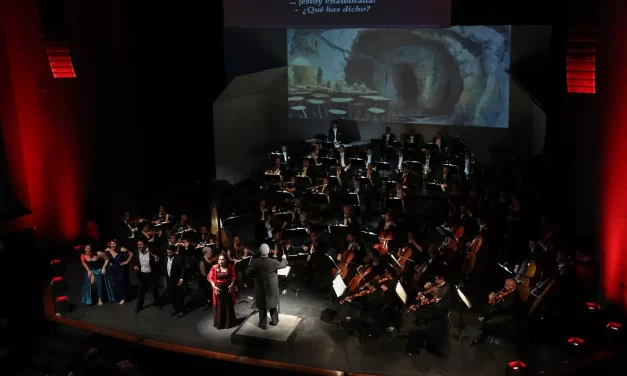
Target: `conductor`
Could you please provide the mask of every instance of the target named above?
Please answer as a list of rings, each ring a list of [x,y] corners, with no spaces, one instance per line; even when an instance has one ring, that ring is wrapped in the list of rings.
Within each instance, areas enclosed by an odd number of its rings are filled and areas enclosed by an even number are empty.
[[[274,326],[278,324],[279,318],[277,307],[279,300],[279,288],[277,270],[287,266],[287,259],[281,255],[280,259],[269,258],[270,248],[267,244],[262,244],[260,248],[260,258],[253,259],[247,270],[247,275],[254,275],[255,279],[256,299],[256,304],[259,311],[259,327],[265,330],[267,327],[267,315],[269,309],[271,318],[270,325]]]

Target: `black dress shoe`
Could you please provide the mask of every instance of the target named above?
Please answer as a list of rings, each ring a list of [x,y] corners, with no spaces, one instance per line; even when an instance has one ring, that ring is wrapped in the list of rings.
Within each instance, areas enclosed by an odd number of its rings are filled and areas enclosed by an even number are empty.
[[[176,314],[179,312],[174,311],[169,314],[172,316],[178,315]]]
[[[258,324],[258,327],[262,329],[262,330],[266,330],[267,329],[267,325],[263,324]]]
[[[269,324],[269,325],[274,326],[278,325],[278,322],[276,322],[276,323],[271,321]]]

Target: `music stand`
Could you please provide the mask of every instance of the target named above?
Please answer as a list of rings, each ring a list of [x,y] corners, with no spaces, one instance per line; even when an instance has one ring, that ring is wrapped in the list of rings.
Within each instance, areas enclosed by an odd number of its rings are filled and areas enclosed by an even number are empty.
[[[264,176],[264,181],[266,185],[274,185],[279,183],[283,180],[282,179],[281,175],[272,173],[265,173]]]
[[[302,246],[302,244],[307,237],[308,239],[308,230],[305,228],[293,228],[285,230],[285,237],[289,239],[292,239],[292,245],[295,246]]]
[[[402,304],[407,304],[407,295],[406,291],[403,287],[400,281],[398,281],[395,288],[395,291],[397,295],[401,300],[404,303]]]
[[[322,157],[321,160],[321,164],[325,167],[330,168],[339,164],[338,160],[336,158],[332,157]]]
[[[338,295],[338,291],[336,288],[336,283],[337,277],[341,277],[340,278],[341,281],[342,279],[340,273],[340,269],[338,266],[334,257],[328,253],[325,253],[325,256],[333,263],[334,267],[337,271],[337,273],[332,285],[332,287],[334,291],[338,298],[343,294],[346,288],[346,286],[342,281],[342,284],[344,284],[344,290],[342,290]],[[329,305],[331,306],[332,304],[333,294],[329,294]]]
[[[357,178],[364,187],[369,186],[374,186],[373,182],[369,179],[367,177],[363,176],[364,177],[359,177]]]
[[[286,223],[289,225],[292,223],[292,219],[293,213],[291,212],[279,212],[274,214],[274,219],[281,224]]]
[[[343,204],[348,205],[352,207],[359,207],[360,203],[358,194],[354,193],[344,193],[341,198]]]
[[[464,286],[461,284],[459,285],[455,285],[455,289],[459,300],[461,304],[460,303],[459,316],[459,320],[458,325],[452,328],[459,330],[456,335],[458,338],[458,343],[461,343],[462,338],[470,338],[466,336],[462,336],[462,332],[465,327],[463,320],[463,309],[465,305],[468,309],[472,309],[472,304],[466,296],[460,289]]]

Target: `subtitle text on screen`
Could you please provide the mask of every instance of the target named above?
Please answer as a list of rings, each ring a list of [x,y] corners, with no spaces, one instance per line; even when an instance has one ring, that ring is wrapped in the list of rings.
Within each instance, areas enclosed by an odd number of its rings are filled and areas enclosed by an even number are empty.
[[[377,0],[286,0],[290,6],[294,8],[294,11],[306,15],[308,15],[342,13],[367,13],[374,11]]]

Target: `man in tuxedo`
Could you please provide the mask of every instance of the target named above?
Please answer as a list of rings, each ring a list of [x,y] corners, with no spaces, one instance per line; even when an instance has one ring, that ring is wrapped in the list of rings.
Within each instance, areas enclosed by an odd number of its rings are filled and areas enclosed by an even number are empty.
[[[122,215],[122,220],[119,225],[118,233],[118,237],[122,246],[127,249],[132,249],[135,244],[133,244],[137,241],[136,236],[138,233],[138,229],[135,225],[131,225],[130,220],[130,213],[126,212]]]
[[[348,233],[358,234],[360,230],[360,225],[358,217],[351,207],[350,205],[343,205],[342,209],[343,213],[341,220],[342,224],[348,227]]]
[[[288,152],[287,146],[286,145],[282,145],[280,154],[281,153],[280,157],[283,164],[288,168],[288,170],[292,163],[292,160],[290,155]]]
[[[274,326],[279,323],[279,313],[277,308],[279,303],[279,288],[277,271],[287,266],[287,258],[283,256],[280,260],[269,258],[270,248],[267,244],[262,244],[260,248],[260,257],[253,260],[249,266],[247,272],[247,276],[254,276],[256,293],[255,298],[257,307],[259,310],[259,327],[265,330],[267,327],[267,319],[268,311],[270,311],[271,319],[270,325]]]
[[[393,142],[396,140],[396,136],[395,135],[391,133],[391,131],[390,127],[386,127],[385,130],[385,132],[382,137],[383,144],[386,146],[391,146],[392,142]]]
[[[331,142],[335,143],[346,142],[343,132],[339,127],[337,121],[333,121],[329,130],[328,135],[328,141]]]
[[[480,331],[480,335],[471,341],[471,345],[476,345],[482,343],[492,334],[504,329],[511,321],[515,315],[517,307],[519,307],[520,299],[517,288],[517,282],[511,278],[506,278],[503,291],[506,295],[499,299],[494,292],[489,294],[488,301],[490,305],[486,308],[484,316],[479,318],[481,322]]]
[[[367,169],[365,172],[365,177],[369,179],[370,181],[370,187],[378,187],[379,179],[378,172],[374,169],[375,165],[373,163],[369,163],[371,164],[368,164]]]
[[[448,316],[451,308],[452,288],[443,275],[439,275],[435,277],[435,284],[428,283],[424,286],[425,290],[432,288],[435,296],[440,297],[438,301],[427,306],[415,309],[416,315],[416,327],[409,331],[409,337],[406,352],[407,355],[418,355],[422,346],[426,343],[428,345],[436,345],[440,342],[439,337],[441,333],[447,330],[448,324]]]
[[[374,164],[379,158],[373,153],[373,149],[370,147],[368,147],[366,151],[366,153],[363,158],[364,160],[365,165],[362,167],[366,167],[370,164]]]
[[[353,176],[350,176],[350,172],[345,172],[342,167],[338,165],[339,166],[336,166],[334,175],[335,177],[335,182],[340,189],[344,189],[348,186],[349,180]]]
[[[343,145],[340,145],[334,154],[334,156],[337,160],[339,165],[343,170],[347,170],[349,165],[350,165],[350,155]]]
[[[146,291],[150,288],[153,298],[153,304],[158,310],[162,309],[160,302],[158,288],[158,279],[159,275],[158,266],[159,257],[145,246],[144,242],[140,240],[137,243],[137,251],[136,256],[132,258],[133,269],[137,272],[138,282],[138,288],[136,308],[134,312],[136,314],[142,310]]]
[[[269,166],[269,170],[273,172],[278,171],[279,174],[283,174],[285,171],[285,166],[286,165],[282,164],[281,159],[280,157],[276,157],[273,163]]]
[[[359,311],[354,320],[354,326],[360,332],[360,342],[367,342],[373,338],[368,331],[376,322],[376,319],[382,315],[382,311],[395,302],[397,295],[395,291],[395,286],[397,281],[394,277],[394,270],[389,266],[384,268],[382,274],[379,276],[381,281],[385,281],[376,287],[368,284],[366,286],[370,293],[360,298],[348,298],[344,301],[348,303],[355,309]]]
[[[175,254],[174,250],[172,248],[168,248],[166,253],[167,257],[165,264],[166,269],[165,272],[168,290],[172,302],[173,308],[172,317],[178,314],[178,318],[182,318],[185,314],[184,299],[184,290],[185,268],[179,256]]]

